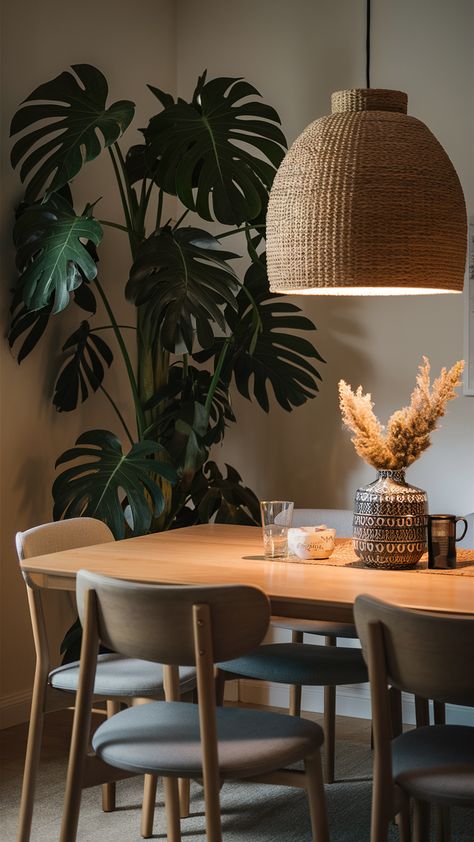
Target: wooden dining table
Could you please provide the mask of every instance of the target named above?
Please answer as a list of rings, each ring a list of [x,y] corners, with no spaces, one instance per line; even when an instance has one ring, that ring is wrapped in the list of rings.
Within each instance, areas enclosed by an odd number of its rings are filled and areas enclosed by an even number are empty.
[[[473,565],[471,575],[456,575],[458,571],[441,572],[415,568],[411,570],[384,570],[363,568],[356,561],[338,564],[338,556],[344,547],[347,554],[347,540],[337,539],[332,559],[307,563],[291,560],[264,559],[261,530],[255,527],[218,524],[205,524],[159,533],[26,559],[21,562],[22,569],[32,585],[41,588],[74,591],[77,571],[84,569],[107,576],[148,583],[189,585],[194,584],[250,584],[260,588],[269,596],[273,614],[286,617],[353,622],[353,603],[359,594],[370,594],[404,607],[456,614],[474,614],[474,550],[464,551],[464,558]]]

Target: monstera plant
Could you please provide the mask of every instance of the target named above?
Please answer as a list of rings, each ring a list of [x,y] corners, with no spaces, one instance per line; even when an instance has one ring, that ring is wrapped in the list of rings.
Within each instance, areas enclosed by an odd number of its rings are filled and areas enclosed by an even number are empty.
[[[102,72],[82,63],[34,89],[12,119],[12,165],[18,168],[26,193],[17,211],[14,232],[18,276],[13,290],[9,339],[20,363],[34,350],[53,320],[66,310],[77,312],[77,324],[58,350],[58,371],[52,402],[58,412],[71,412],[88,399],[109,401],[116,413],[116,430],[90,429],[57,459],[58,474],[53,486],[54,518],[90,515],[106,521],[116,537],[211,520],[254,524],[258,516],[257,499],[232,466],[223,473],[210,458],[212,447],[222,440],[227,425],[235,422],[231,399],[232,387],[269,412],[271,390],[277,402],[288,412],[317,394],[319,374],[313,362],[322,359],[304,333],[315,329],[294,304],[269,293],[265,264],[265,218],[268,193],[287,146],[276,111],[262,102],[256,89],[242,79],[200,77],[190,103],[149,85],[151,97],[159,111],[142,131],[143,142],[123,151],[123,137],[135,114],[133,101],[107,102],[108,84]],[[115,173],[121,216],[110,221],[101,217],[99,196],[79,210],[73,200],[75,181],[87,164],[105,152]],[[108,227],[121,230],[129,243],[131,268],[121,287],[104,285],[98,270],[98,250]],[[117,356],[125,371],[134,408],[134,425],[129,427],[107,385],[107,371]],[[132,325],[120,325],[113,311],[122,293],[136,306],[136,319]],[[224,247],[233,235],[240,235],[244,256]],[[163,196],[173,197],[174,219],[163,218]],[[136,342],[136,365],[132,364],[131,343]],[[201,225],[212,222],[212,234]],[[99,325],[95,315],[100,301]]]

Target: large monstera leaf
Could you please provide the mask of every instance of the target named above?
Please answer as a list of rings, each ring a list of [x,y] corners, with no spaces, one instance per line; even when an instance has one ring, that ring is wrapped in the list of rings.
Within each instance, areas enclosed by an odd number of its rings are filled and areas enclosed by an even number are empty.
[[[173,483],[177,480],[174,468],[163,459],[156,458],[159,454],[164,455],[163,449],[158,443],[146,440],[135,444],[125,455],[119,440],[113,433],[106,430],[92,430],[81,435],[77,440],[74,447],[63,453],[56,462],[56,467],[71,462],[77,463],[62,472],[53,483],[54,518],[88,516],[94,517],[107,522],[117,540],[123,538],[125,533],[124,505],[126,501],[130,509],[134,535],[145,534],[150,528],[153,517],[160,515],[164,507],[163,494],[156,480],[160,476]]]
[[[80,286],[84,279],[93,280],[97,274],[96,263],[83,240],[89,241],[97,246],[102,238],[102,229],[99,223],[88,215],[76,216],[68,202],[58,195],[53,195],[46,204],[34,204],[27,208],[18,219],[14,228],[14,241],[17,251],[16,263],[20,274],[18,281],[27,310],[40,310],[52,304],[52,314],[62,311],[69,303],[70,293]]]
[[[67,360],[62,369],[56,382],[53,403],[57,410],[68,412],[76,409],[79,401],[84,402],[89,394],[89,387],[94,393],[101,385],[104,378],[104,362],[109,368],[113,360],[113,353],[107,344],[98,334],[91,331],[88,321],[83,321],[80,326],[67,340],[62,349],[67,356]]]
[[[191,103],[179,99],[176,103],[171,96],[155,88],[150,88],[164,106],[164,110],[150,121],[145,137],[149,150],[149,171],[165,191],[178,197],[185,206],[207,220],[215,219],[225,224],[239,224],[255,220],[261,215],[276,171],[285,153],[286,140],[279,126],[280,122],[278,115],[272,107],[250,97],[261,96],[255,88],[240,78],[217,78],[205,83],[205,74],[200,79]]]
[[[309,360],[324,361],[312,344],[294,331],[312,331],[316,329],[312,322],[300,314],[300,309],[282,297],[269,293],[264,256],[258,263],[252,263],[245,276],[244,287],[238,295],[238,312],[226,310],[226,318],[233,334],[232,352],[227,356],[222,377],[229,379],[234,375],[238,390],[246,399],[251,399],[251,391],[263,410],[268,412],[270,405],[268,385],[271,385],[276,399],[282,408],[289,411],[316,396],[321,375]],[[224,340],[218,339],[212,349],[195,354],[195,358],[199,363],[219,354]]]
[[[119,101],[107,107],[108,84],[102,73],[92,65],[78,64],[71,67],[76,76],[67,71],[34,90],[14,117],[11,126],[11,136],[29,129],[13,146],[11,157],[12,166],[16,167],[23,160],[20,175],[23,182],[27,182],[26,198],[29,202],[46,192],[46,197],[59,189],[77,175],[85,162],[95,159],[104,148],[114,143],[128,127],[134,115],[134,103],[127,101]]]
[[[206,232],[188,227],[172,230],[165,226],[149,237],[141,247],[132,268],[126,290],[127,296],[133,299],[137,306],[144,305],[144,320],[152,336],[158,337],[164,348],[171,352],[192,351],[195,332],[202,348],[212,344],[214,337],[214,325],[225,331],[226,323],[223,312],[224,304],[231,310],[236,309],[237,277],[227,261],[237,256],[224,251],[216,239]]]

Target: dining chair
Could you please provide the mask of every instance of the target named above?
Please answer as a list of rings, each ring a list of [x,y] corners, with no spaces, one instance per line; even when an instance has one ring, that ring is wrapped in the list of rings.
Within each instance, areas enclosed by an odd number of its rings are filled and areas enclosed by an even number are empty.
[[[137,774],[147,773],[163,777],[169,842],[181,840],[176,778],[203,778],[207,842],[221,842],[220,787],[223,781],[240,779],[305,786],[308,794],[314,842],[328,842],[326,810],[320,756],[323,733],[316,723],[274,713],[235,708],[215,708],[214,665],[217,661],[240,656],[263,640],[269,624],[270,609],[268,597],[258,588],[242,585],[218,585],[205,587],[145,585],[101,576],[80,570],[77,577],[77,604],[84,631],[79,687],[67,780],[61,842],[75,842],[79,816],[81,791],[80,784],[89,731],[92,695],[99,642],[127,657],[163,663],[167,685],[166,701],[128,709],[114,715],[98,727],[93,736],[92,745],[97,757],[111,767]],[[184,664],[197,670],[198,704],[177,702],[177,665]],[[306,771],[280,770],[302,760]]]
[[[270,644],[234,666],[235,670],[234,677],[247,677],[290,684],[289,713],[300,717],[302,686],[323,686],[324,773],[325,783],[334,782],[335,756],[336,686],[367,681],[367,674],[361,653],[356,650],[343,649],[342,653],[333,651],[337,645],[337,638],[357,639],[355,625],[341,622],[296,619],[285,617],[272,616],[271,623],[272,627],[283,628],[291,631],[291,644]],[[292,525],[296,527],[323,524],[336,529],[337,537],[351,537],[353,512],[349,510],[327,509],[296,509],[293,514]],[[324,636],[326,647],[331,647],[330,651],[325,652],[309,643],[302,649],[304,634]],[[231,668],[221,664],[217,681],[219,702],[223,697],[225,681],[231,678]]]
[[[75,661],[51,670],[51,657],[41,590],[34,585],[26,572],[25,579],[36,654],[36,665],[21,798],[17,842],[28,842],[31,834],[35,789],[39,765],[45,714],[70,707],[74,700],[70,697],[78,692],[79,662]],[[123,703],[130,704],[132,700],[145,701],[163,698],[163,674],[161,666],[141,660],[127,658],[115,653],[98,655],[94,695],[95,701],[106,701],[106,710],[108,715],[118,711]],[[16,535],[16,547],[19,560],[75,548],[89,546],[113,541],[114,537],[107,525],[96,519],[83,517],[39,525]],[[148,776],[145,782],[141,832],[145,839],[151,835],[155,800],[156,780]],[[115,783],[104,783],[102,791],[102,807],[106,813],[115,809]],[[180,689],[182,694],[191,693],[196,685],[195,669],[185,668],[180,675]],[[186,787],[182,787],[183,811],[186,807]]]
[[[399,814],[403,839],[409,839],[409,798],[415,801],[414,824],[414,842],[426,842],[429,838],[429,804],[437,805],[447,826],[447,808],[454,806],[474,806],[474,727],[454,725],[430,725],[404,732],[392,740],[388,694],[388,684],[423,697],[437,699],[445,703],[474,706],[474,617],[430,613],[401,608],[366,595],[357,597],[354,611],[356,626],[368,665],[371,691],[374,738],[374,780],[372,805],[371,842],[386,842],[389,824],[393,816]]]

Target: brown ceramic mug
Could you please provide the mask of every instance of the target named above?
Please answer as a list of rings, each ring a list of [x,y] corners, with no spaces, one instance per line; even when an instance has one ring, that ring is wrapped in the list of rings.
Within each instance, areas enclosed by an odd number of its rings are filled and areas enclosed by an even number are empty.
[[[447,569],[456,567],[456,542],[463,539],[467,531],[468,524],[465,518],[450,514],[437,514],[433,515],[428,515],[427,528],[428,526],[428,568]],[[458,521],[464,523],[464,528],[461,535],[457,536],[456,531]]]

